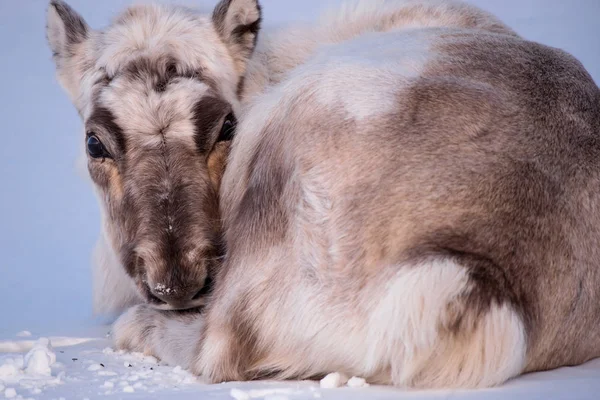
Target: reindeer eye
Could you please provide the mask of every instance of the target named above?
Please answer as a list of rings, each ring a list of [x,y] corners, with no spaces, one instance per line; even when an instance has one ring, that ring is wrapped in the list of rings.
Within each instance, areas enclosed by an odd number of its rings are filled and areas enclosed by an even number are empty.
[[[90,157],[95,158],[104,158],[111,157],[102,143],[97,137],[94,133],[88,133],[87,144],[87,150]]]
[[[234,136],[235,130],[237,123],[237,121],[233,113],[229,113],[226,118],[224,122],[219,136],[216,142],[228,141],[232,140]]]

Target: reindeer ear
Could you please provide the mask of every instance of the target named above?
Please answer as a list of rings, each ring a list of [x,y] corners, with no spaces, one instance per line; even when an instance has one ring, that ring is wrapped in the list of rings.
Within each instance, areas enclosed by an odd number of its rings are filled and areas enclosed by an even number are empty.
[[[47,12],[47,27],[46,31],[48,43],[53,53],[53,56],[57,71],[57,77],[61,84],[71,97],[76,106],[80,111],[81,105],[76,103],[79,93],[79,86],[84,72],[82,68],[84,53],[79,45],[85,41],[89,36],[90,30],[84,19],[67,4],[61,0],[51,0]]]
[[[89,30],[88,26],[82,17],[67,4],[61,0],[52,0],[47,11],[47,38],[51,49],[55,57],[59,59],[69,56],[69,51],[73,46],[82,42],[87,38]]]
[[[261,19],[261,9],[258,0],[221,0],[217,5],[213,13],[213,22],[218,33],[230,49],[230,52],[236,62],[236,66],[241,76],[245,73],[246,65],[254,50],[260,29]]]

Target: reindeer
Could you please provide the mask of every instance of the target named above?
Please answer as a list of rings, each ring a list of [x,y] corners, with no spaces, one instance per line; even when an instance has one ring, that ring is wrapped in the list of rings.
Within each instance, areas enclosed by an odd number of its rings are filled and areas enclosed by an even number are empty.
[[[85,121],[88,167],[104,209],[103,290],[105,309],[125,307],[138,297],[145,302],[127,310],[113,326],[118,347],[148,353],[217,382],[267,378],[316,378],[334,370],[363,377],[374,383],[421,388],[464,388],[496,386],[521,373],[579,364],[600,355],[600,246],[600,90],[579,62],[563,51],[524,40],[489,14],[462,3],[401,1],[355,2],[315,26],[289,28],[258,40],[262,12],[257,0],[222,0],[211,15],[173,6],[143,6],[127,9],[106,31],[93,31],[66,3],[54,0],[48,11],[48,35],[60,80]]]
[[[211,15],[182,7],[161,5],[136,6],[125,10],[105,32],[90,29],[84,19],[63,1],[51,1],[48,11],[47,35],[57,69],[58,80],[71,98],[86,126],[85,141],[89,173],[95,185],[102,211],[102,229],[94,255],[94,310],[100,314],[119,313],[139,302],[148,302],[165,309],[193,308],[202,305],[207,273],[223,254],[217,195],[233,128],[245,105],[252,104],[252,98],[283,79],[287,72],[302,64],[321,46],[342,42],[369,32],[409,29],[415,26],[460,26],[510,34],[515,34],[490,15],[462,3],[387,1],[363,1],[347,4],[316,26],[298,26],[275,32],[258,42],[262,11],[255,0],[236,0],[218,4]],[[196,205],[181,207],[190,201]],[[168,135],[179,138],[167,141]]]

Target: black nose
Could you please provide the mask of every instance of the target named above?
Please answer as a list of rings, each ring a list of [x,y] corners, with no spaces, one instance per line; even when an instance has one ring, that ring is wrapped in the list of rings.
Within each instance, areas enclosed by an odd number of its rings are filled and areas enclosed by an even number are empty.
[[[204,305],[203,299],[212,289],[212,279],[207,278],[201,287],[188,285],[186,286],[178,286],[159,283],[149,283],[147,289],[147,296],[150,303],[162,309],[171,309],[178,310],[187,309]]]

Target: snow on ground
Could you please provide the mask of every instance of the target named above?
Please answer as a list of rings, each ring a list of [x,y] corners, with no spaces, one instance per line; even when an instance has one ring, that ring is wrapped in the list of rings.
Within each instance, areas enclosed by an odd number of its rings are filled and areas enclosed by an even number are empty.
[[[581,366],[525,376],[510,382],[502,388],[468,392],[408,392],[377,386],[349,388],[340,376],[332,383],[304,382],[231,383],[222,385],[206,385],[176,367],[157,364],[149,357],[110,352],[105,321],[91,318],[90,252],[99,230],[98,209],[89,184],[75,172],[75,161],[81,145],[81,123],[75,110],[54,79],[54,69],[45,40],[45,10],[49,0],[0,0],[0,48],[3,52],[0,75],[4,77],[0,98],[0,116],[2,121],[0,222],[0,398],[71,399],[217,399],[374,399],[598,399],[600,391],[600,359]],[[600,83],[600,0],[469,0],[497,15],[526,38],[567,50],[580,60],[596,80]],[[312,19],[325,4],[335,4],[342,0],[261,0],[268,24]],[[134,0],[66,0],[95,27],[103,27],[115,13]],[[178,2],[213,7],[217,0],[173,0]],[[37,339],[50,335],[51,346]],[[351,384],[363,384],[356,378]]]
[[[427,400],[440,399],[481,399],[488,400],[521,398],[530,400],[539,399],[568,399],[597,400],[600,392],[600,360],[595,360],[582,366],[526,375],[510,382],[503,387],[476,391],[404,391],[387,387],[371,386],[359,377],[349,378],[334,372],[321,381],[285,382],[237,382],[209,385],[177,366],[164,365],[152,357],[137,353],[132,354],[113,350],[107,337],[108,327],[97,327],[97,338],[44,338],[21,342],[21,338],[0,343],[0,351],[6,351],[8,342],[12,348],[25,350],[18,353],[5,353],[0,355],[0,398],[27,399],[107,399],[143,399],[152,398],[173,400],[177,399],[296,400],[330,399],[334,400],[373,399]]]

